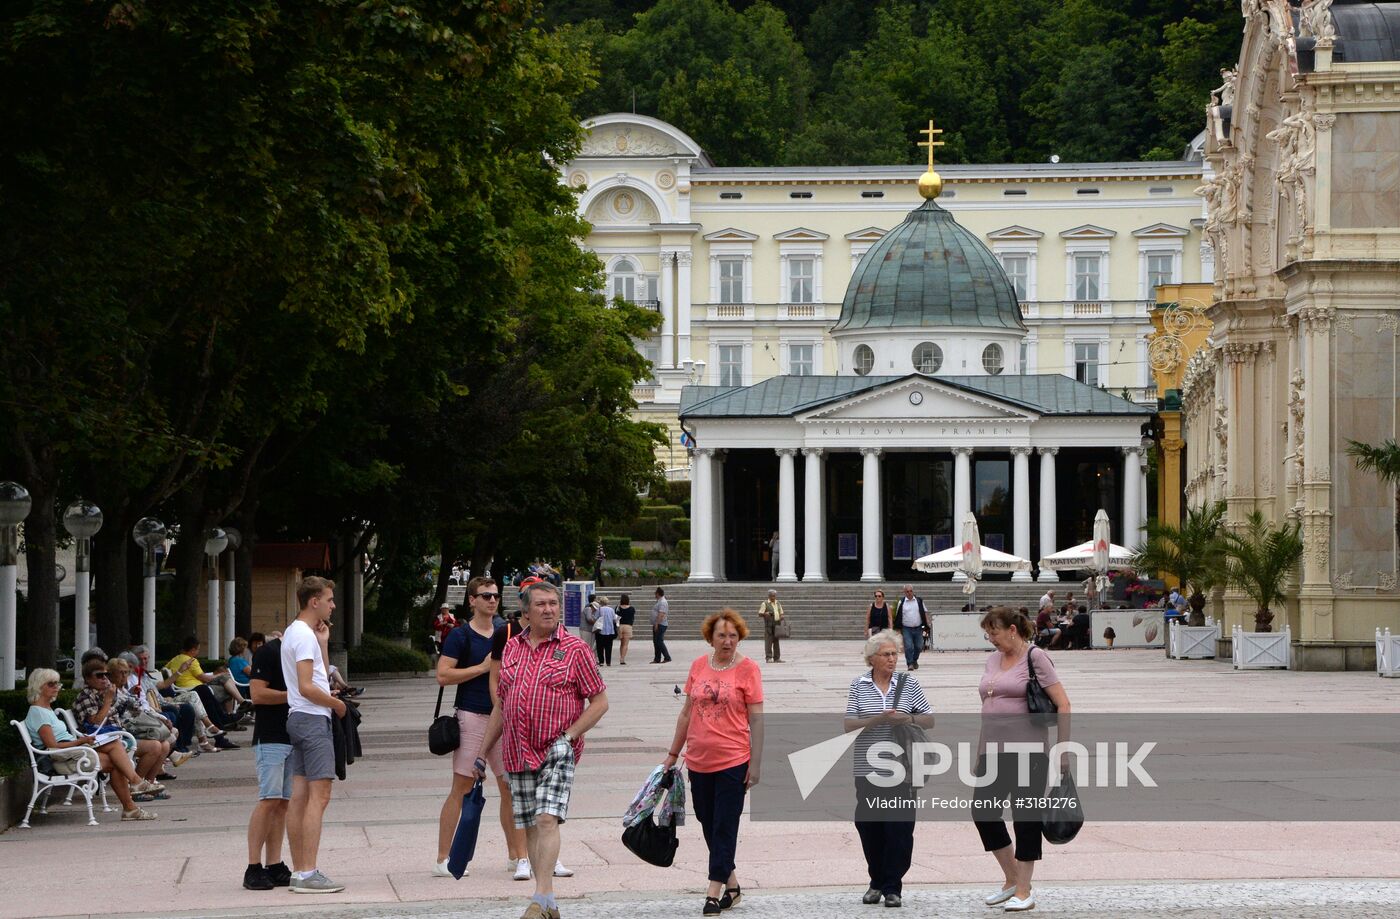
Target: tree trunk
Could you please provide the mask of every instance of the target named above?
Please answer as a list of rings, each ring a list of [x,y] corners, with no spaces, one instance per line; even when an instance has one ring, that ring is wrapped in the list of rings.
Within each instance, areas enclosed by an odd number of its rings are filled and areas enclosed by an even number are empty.
[[[1255,630],[1259,632],[1272,632],[1271,624],[1275,616],[1268,607],[1260,607],[1255,614]]]
[[[450,577],[453,557],[450,553],[455,551],[455,534],[445,529],[439,533],[440,561],[431,608],[432,613],[436,617],[436,612],[446,600]]]
[[[248,636],[253,631],[252,612],[253,587],[252,568],[253,551],[256,543],[255,514],[244,512],[235,520],[243,540],[234,555],[236,602],[236,629],[238,635]],[[284,623],[278,623],[276,627],[280,629]]]
[[[1189,625],[1193,627],[1203,627],[1205,624],[1205,615],[1204,610],[1207,600],[1203,593],[1198,588],[1189,599],[1190,610],[1189,621]]]
[[[174,543],[172,563],[175,571],[174,594],[174,617],[177,623],[176,633],[179,637],[198,633],[198,610],[200,598],[206,590],[204,582],[203,560],[204,532],[208,521],[204,507],[205,477],[201,474],[178,499],[177,510],[180,538]],[[206,649],[211,656],[217,656],[219,649]]]
[[[45,667],[52,668],[56,665],[59,639],[59,586],[56,574],[56,541],[55,496],[50,477],[31,479],[29,486],[33,509],[24,523],[28,583],[27,598],[27,630],[24,660],[27,668]]]
[[[107,519],[103,529],[93,541],[93,613],[97,626],[97,637],[99,646],[114,653],[125,649],[132,644],[131,609],[135,608],[139,620],[140,606],[129,604],[127,557],[128,550],[139,556],[139,551],[131,541],[129,532],[132,521],[124,519],[124,515],[114,515]],[[151,649],[153,664],[155,659],[155,649]]]

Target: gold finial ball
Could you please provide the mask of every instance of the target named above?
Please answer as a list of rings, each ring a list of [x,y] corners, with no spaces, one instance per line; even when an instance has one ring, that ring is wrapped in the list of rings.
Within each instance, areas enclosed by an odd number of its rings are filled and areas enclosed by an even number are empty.
[[[922,175],[918,181],[918,189],[920,194],[924,199],[929,200],[936,198],[940,195],[943,187],[943,180],[937,172],[930,170]]]

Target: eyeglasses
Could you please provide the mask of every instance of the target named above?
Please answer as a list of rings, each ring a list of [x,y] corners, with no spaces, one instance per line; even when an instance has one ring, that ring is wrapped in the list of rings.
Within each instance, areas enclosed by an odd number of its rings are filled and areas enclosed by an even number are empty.
[[[500,599],[500,593],[480,592],[471,596],[478,598],[485,600],[492,601]]]
[[[45,687],[57,687],[61,686],[60,681],[55,680],[53,681],[49,681],[44,684]]]

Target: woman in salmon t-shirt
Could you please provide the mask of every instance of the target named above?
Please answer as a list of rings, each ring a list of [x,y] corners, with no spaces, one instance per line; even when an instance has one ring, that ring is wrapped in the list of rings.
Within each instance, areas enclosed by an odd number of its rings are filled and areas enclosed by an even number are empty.
[[[714,650],[692,662],[685,686],[686,698],[664,766],[671,768],[685,749],[694,807],[709,850],[709,883],[702,915],[715,915],[739,903],[742,895],[735,868],[738,826],[748,788],[759,783],[762,742],[762,683],[759,665],[738,652],[738,643],[750,633],[744,618],[731,608],[710,615],[702,624],[702,635]]]

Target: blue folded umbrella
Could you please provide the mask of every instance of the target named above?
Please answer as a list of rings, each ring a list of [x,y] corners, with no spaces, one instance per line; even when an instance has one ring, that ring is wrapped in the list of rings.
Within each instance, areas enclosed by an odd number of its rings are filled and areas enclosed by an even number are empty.
[[[482,817],[485,805],[485,798],[482,782],[478,781],[470,792],[464,795],[459,819],[450,850],[448,868],[453,877],[460,880],[474,854]]]

